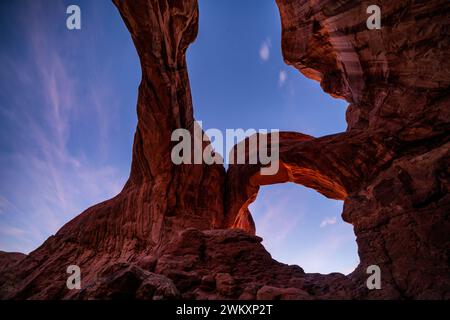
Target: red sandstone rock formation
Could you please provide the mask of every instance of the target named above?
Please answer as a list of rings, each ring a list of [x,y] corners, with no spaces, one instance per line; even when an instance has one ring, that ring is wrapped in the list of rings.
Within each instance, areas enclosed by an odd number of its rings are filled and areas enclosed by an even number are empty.
[[[365,25],[367,8],[372,2],[342,1],[293,1],[277,0],[282,20],[283,39],[282,44],[285,60],[309,78],[319,81],[324,90],[334,96],[346,99],[350,104],[347,114],[348,132],[316,139],[292,139],[290,133],[280,140],[280,162],[283,169],[272,181],[258,176],[258,166],[233,166],[228,170],[227,189],[227,224],[253,231],[248,226],[251,219],[247,206],[255,199],[259,185],[289,181],[297,182],[312,188],[331,198],[345,200],[343,219],[354,225],[361,263],[350,278],[360,283],[367,265],[376,264],[381,267],[386,284],[381,292],[371,292],[369,296],[413,298],[449,298],[450,286],[450,268],[449,174],[450,62],[443,57],[450,44],[448,36],[449,3],[444,1],[411,2],[403,1],[381,1],[383,28],[379,30],[368,30]]]
[[[318,138],[295,133],[280,133],[280,172],[275,176],[259,176],[259,165],[231,165],[226,175],[222,166],[194,165],[175,166],[170,159],[170,133],[177,128],[193,129],[192,105],[184,52],[197,34],[198,12],[196,1],[114,0],[131,34],[141,60],[142,74],[138,103],[138,124],[135,138],[130,179],[117,197],[92,207],[67,224],[39,248],[25,257],[0,252],[0,299],[41,298],[45,299],[78,298],[202,299],[231,298],[250,299],[417,298],[450,299],[450,213],[449,176],[450,62],[447,58],[450,42],[448,34],[449,1],[377,1],[382,9],[382,30],[366,29],[366,7],[373,3],[350,0],[338,1],[277,0],[282,20],[282,47],[285,60],[305,75],[320,82],[325,91],[350,102],[347,114],[348,129],[344,133]],[[343,219],[354,225],[361,263],[351,275],[332,274],[328,275],[305,274],[299,266],[288,266],[274,261],[255,235],[255,227],[247,206],[255,199],[260,185],[292,181],[314,189],[328,197],[345,200]],[[369,291],[365,285],[367,265],[378,264],[382,271],[382,289]],[[66,267],[72,264],[80,265],[82,272],[82,289],[70,291],[66,287]]]

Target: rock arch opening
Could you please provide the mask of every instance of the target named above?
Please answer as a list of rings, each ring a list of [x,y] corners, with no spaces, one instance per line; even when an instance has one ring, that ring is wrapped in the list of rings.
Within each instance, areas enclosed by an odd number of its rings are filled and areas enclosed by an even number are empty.
[[[332,152],[321,154],[333,142],[333,138],[316,139],[309,135],[292,132],[298,131],[319,136],[346,130],[345,116],[346,102],[334,99],[324,92],[318,83],[306,78],[295,69],[286,65],[281,50],[281,25],[280,14],[275,2],[255,5],[236,3],[236,6],[226,3],[199,1],[200,24],[197,39],[188,49],[187,60],[196,120],[202,121],[205,129],[217,128],[223,131],[230,128],[278,128],[282,133],[282,152],[284,152],[282,170],[274,177],[263,178],[254,176],[255,171],[260,169],[253,166],[228,166],[226,194],[225,225],[231,228],[241,228],[251,233],[255,232],[254,222],[247,208],[255,200],[258,190],[257,186],[291,181],[297,183],[298,190],[302,190],[299,184],[315,189],[327,197],[342,200],[347,197],[346,186],[347,178],[340,173],[338,160],[333,159]],[[350,267],[339,267],[334,269],[306,268],[306,270],[319,272],[336,271],[346,272]],[[269,251],[282,262],[296,263],[303,267],[300,261],[287,261],[268,246]],[[284,185],[262,187],[265,191],[285,187]],[[323,140],[324,150],[316,147],[317,140]],[[349,237],[354,237],[352,227],[348,224]],[[329,213],[340,218],[341,208],[337,212]],[[349,250],[356,256],[355,243]],[[265,202],[265,197],[259,197],[256,203]],[[334,201],[318,195],[326,203]],[[233,9],[237,6],[241,7],[238,13]],[[228,20],[233,15],[233,24]],[[254,14],[257,7],[258,14]]]
[[[331,152],[326,152],[335,136],[328,136],[317,139],[303,134],[288,132],[281,132],[279,142],[279,170],[276,175],[265,176],[260,173],[261,165],[231,165],[228,172],[227,189],[227,222],[229,227],[242,229],[261,236],[271,243],[266,247],[279,261],[293,264],[306,265],[306,272],[323,273],[339,272],[347,274],[354,270],[358,262],[355,238],[351,225],[345,225],[340,216],[342,209],[342,201],[347,199],[352,180],[347,176],[348,172],[340,169],[343,159],[335,159]],[[317,238],[321,245],[315,247],[311,244],[315,240],[298,237],[309,233]],[[339,246],[345,253],[340,256],[335,254]],[[302,215],[304,221],[295,228]],[[321,220],[314,225],[314,220],[311,216]],[[258,224],[261,224],[262,232],[258,233]],[[324,228],[336,224],[339,228]],[[295,248],[297,242],[303,251]],[[256,207],[256,213],[251,209]],[[319,214],[313,212],[320,210]],[[320,151],[322,156],[317,156]],[[282,253],[284,248],[289,248]],[[271,216],[273,221],[269,223]]]
[[[308,273],[319,273],[326,274],[334,272],[348,274],[354,270],[359,262],[353,226],[343,221],[341,217],[343,206],[343,201],[330,199],[306,187],[293,183],[284,183],[264,186],[261,187],[255,200],[248,207],[256,226],[256,234],[264,239],[262,243],[271,254],[274,259],[284,263],[300,265]]]

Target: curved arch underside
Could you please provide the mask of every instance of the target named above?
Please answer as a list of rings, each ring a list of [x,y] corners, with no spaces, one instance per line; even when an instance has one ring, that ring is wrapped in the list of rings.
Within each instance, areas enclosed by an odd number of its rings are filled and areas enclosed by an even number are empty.
[[[380,150],[374,142],[365,142],[367,148],[362,152],[348,143],[353,135],[347,133],[343,133],[317,138],[294,132],[279,132],[279,158],[278,163],[279,169],[276,175],[262,175],[260,169],[265,166],[258,164],[230,164],[227,174],[226,189],[226,227],[239,228],[255,234],[255,226],[248,207],[256,198],[260,186],[279,183],[292,182],[314,189],[328,198],[339,200],[345,200],[350,193],[357,190],[367,171],[372,173],[375,168],[375,164],[380,158],[389,159],[388,150]],[[250,148],[246,148],[246,163],[249,163],[249,152]],[[364,133],[357,135],[358,139],[364,138]],[[243,142],[248,147],[249,137]],[[267,149],[271,148],[270,141]]]

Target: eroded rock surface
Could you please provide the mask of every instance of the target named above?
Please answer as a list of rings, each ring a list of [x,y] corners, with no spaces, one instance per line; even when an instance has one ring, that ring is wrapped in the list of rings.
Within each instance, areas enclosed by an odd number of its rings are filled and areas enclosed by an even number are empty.
[[[344,133],[318,138],[293,137],[293,133],[280,133],[280,174],[272,177],[260,177],[258,165],[233,165],[227,173],[227,223],[253,232],[248,206],[256,197],[260,185],[290,181],[310,187],[330,198],[345,200],[343,219],[354,226],[361,264],[349,278],[362,283],[368,265],[379,265],[383,275],[383,290],[369,292],[369,297],[394,298],[449,298],[450,286],[450,198],[448,194],[450,154],[449,132],[450,106],[450,60],[443,58],[450,45],[448,25],[450,4],[445,1],[378,1],[382,11],[382,29],[369,31],[366,27],[366,8],[373,3],[366,1],[308,1],[278,0],[282,23],[282,47],[285,60],[309,78],[320,81],[322,88],[333,96],[346,99],[350,104],[347,113],[348,130]]]
[[[413,298],[450,299],[450,270],[449,121],[450,117],[449,2],[445,0],[433,1],[377,1],[382,10],[382,30],[366,29],[366,8],[373,3],[352,0],[338,1],[277,0],[282,22],[282,47],[285,60],[309,78],[319,81],[325,91],[350,103],[347,114],[348,129],[344,133],[318,138],[287,131],[280,135],[280,172],[274,176],[260,176],[260,165],[231,165],[227,173],[220,165],[174,165],[170,158],[172,130],[179,128],[194,130],[193,111],[184,52],[197,35],[198,9],[196,0],[114,0],[131,34],[141,61],[142,73],[138,102],[138,119],[130,178],[121,193],[114,198],[90,208],[71,221],[28,256],[0,252],[0,299],[103,299],[126,298],[151,299],[321,299]],[[255,235],[255,227],[247,206],[256,198],[259,186],[288,181],[303,184],[331,198],[345,200],[343,219],[354,226],[361,263],[351,275],[333,274],[305,274],[301,267],[284,265],[273,260]],[[369,291],[366,286],[366,267],[375,264],[382,269],[382,289]],[[67,265],[78,264],[82,271],[82,290],[71,290],[66,287]]]

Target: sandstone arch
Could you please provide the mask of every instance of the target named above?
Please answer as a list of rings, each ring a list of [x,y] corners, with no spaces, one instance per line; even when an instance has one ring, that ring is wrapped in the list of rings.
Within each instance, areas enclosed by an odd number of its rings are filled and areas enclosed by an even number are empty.
[[[118,197],[92,207],[71,221],[35,251],[26,256],[0,253],[0,299],[112,298],[124,292],[131,297],[153,298],[152,292],[169,288],[166,297],[203,298],[296,298],[300,299],[359,298],[450,298],[450,268],[448,264],[450,242],[449,193],[450,71],[448,25],[449,2],[445,0],[425,1],[378,1],[383,11],[382,30],[370,31],[365,28],[365,1],[301,0],[277,0],[282,19],[284,59],[309,77],[319,81],[326,92],[349,100],[347,132],[330,136],[315,138],[293,133],[283,133],[281,159],[284,170],[275,180],[259,181],[255,175],[259,168],[232,166],[226,176],[223,167],[201,165],[175,166],[170,163],[170,132],[177,127],[193,130],[192,104],[185,60],[185,49],[196,36],[198,20],[197,2],[193,0],[114,0],[131,34],[141,61],[142,81],[139,89],[138,118],[130,179]],[[251,222],[244,206],[252,199],[259,184],[281,182],[290,179],[313,188],[327,196],[345,198],[343,218],[355,227],[361,264],[351,275],[307,275],[299,266],[287,266],[274,261],[259,243],[262,239],[229,227],[238,226],[252,232]],[[78,264],[84,271],[85,288],[77,293],[69,292],[65,286],[67,264]],[[365,287],[365,267],[378,264],[383,272],[382,290],[368,291]],[[127,288],[127,280],[138,285]]]

